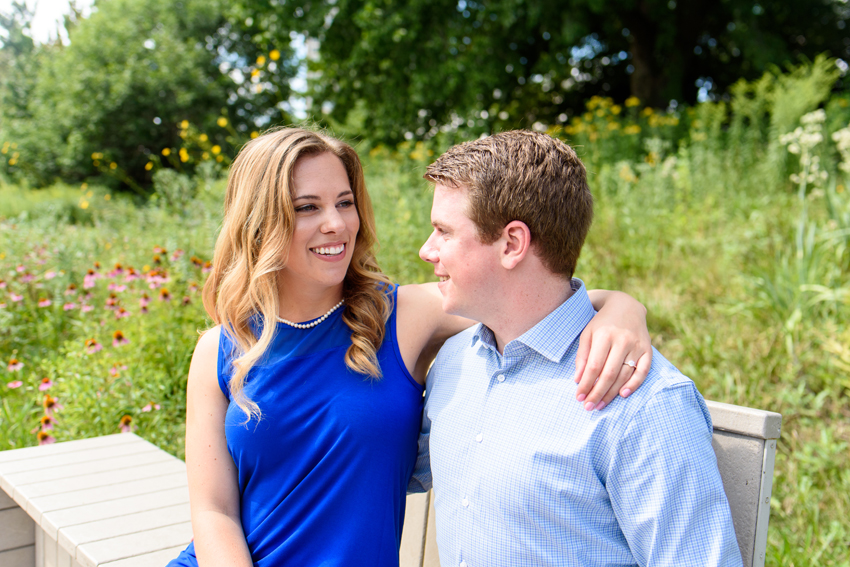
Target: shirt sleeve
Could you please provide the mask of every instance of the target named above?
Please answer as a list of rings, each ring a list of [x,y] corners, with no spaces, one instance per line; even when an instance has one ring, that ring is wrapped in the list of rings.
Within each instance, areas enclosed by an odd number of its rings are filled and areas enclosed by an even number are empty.
[[[425,404],[422,416],[421,428],[418,440],[418,452],[415,467],[407,488],[407,493],[413,493],[426,492],[432,488],[432,477],[430,463],[430,450],[429,441],[430,437],[431,421],[428,414],[428,397],[432,383],[433,373],[433,365],[427,377],[426,397]]]
[[[618,442],[611,458],[607,479],[607,487],[614,512],[636,560],[642,566],[667,566],[690,565],[736,567],[743,565],[727,500],[711,443],[712,431],[710,415],[703,399],[692,383],[688,382],[661,390],[637,413]]]

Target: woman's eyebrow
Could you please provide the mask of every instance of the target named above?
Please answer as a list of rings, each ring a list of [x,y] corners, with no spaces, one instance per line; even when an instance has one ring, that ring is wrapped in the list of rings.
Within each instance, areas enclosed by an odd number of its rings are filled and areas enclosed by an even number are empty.
[[[320,200],[321,198],[315,195],[303,195],[294,198],[293,201],[305,199],[310,200]],[[347,195],[353,195],[353,190],[347,190],[340,193],[336,198],[340,198]]]

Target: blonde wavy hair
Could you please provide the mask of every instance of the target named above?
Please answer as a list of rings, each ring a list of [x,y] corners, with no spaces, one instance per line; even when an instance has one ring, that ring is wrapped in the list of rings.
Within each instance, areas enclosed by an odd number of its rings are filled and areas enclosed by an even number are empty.
[[[366,187],[361,163],[354,149],[347,144],[322,133],[298,128],[285,128],[265,133],[245,145],[231,166],[225,198],[223,225],[215,246],[212,271],[203,288],[203,301],[207,313],[235,342],[233,373],[228,384],[232,400],[246,413],[246,422],[261,417],[259,406],[244,393],[246,377],[253,366],[259,365],[275,334],[276,324],[255,324],[259,322],[275,321],[279,314],[279,295],[276,273],[286,266],[295,220],[295,212],[292,201],[293,170],[301,157],[329,153],[338,157],[346,169],[360,223],[350,264],[343,283],[344,321],[351,330],[352,343],[345,354],[345,364],[354,371],[376,379],[382,376],[376,354],[385,336],[385,326],[392,308],[387,290],[390,282],[380,269],[374,256],[377,242],[373,209]],[[261,332],[258,338],[255,333],[259,326]]]

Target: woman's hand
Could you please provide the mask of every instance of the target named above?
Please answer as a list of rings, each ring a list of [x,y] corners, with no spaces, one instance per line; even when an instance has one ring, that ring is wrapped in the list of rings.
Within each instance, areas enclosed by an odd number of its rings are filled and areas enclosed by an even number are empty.
[[[642,304],[625,293],[611,291],[593,290],[588,292],[597,314],[582,332],[576,360],[577,401],[583,402],[586,410],[603,409],[618,393],[623,397],[627,397],[642,384],[650,369],[652,358],[652,348],[646,322],[646,310]]]

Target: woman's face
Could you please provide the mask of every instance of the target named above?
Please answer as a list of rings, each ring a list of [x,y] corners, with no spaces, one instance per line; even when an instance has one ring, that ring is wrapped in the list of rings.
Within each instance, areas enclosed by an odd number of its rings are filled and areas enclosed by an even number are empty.
[[[302,157],[296,163],[293,173],[292,200],[295,212],[295,223],[287,264],[280,274],[280,283],[285,286],[306,286],[329,287],[338,286],[343,282],[351,260],[360,223],[352,191],[345,168],[340,159],[329,152],[316,155]]]

